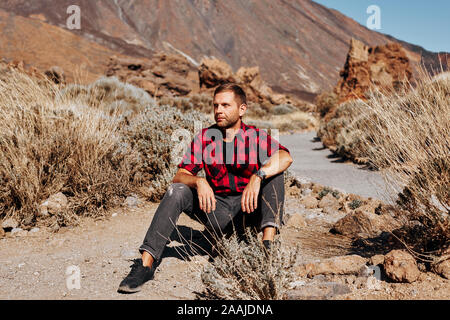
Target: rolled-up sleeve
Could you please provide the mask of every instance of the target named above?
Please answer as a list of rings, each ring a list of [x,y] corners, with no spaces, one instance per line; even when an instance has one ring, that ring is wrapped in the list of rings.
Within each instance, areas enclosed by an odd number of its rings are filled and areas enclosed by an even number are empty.
[[[176,167],[186,169],[194,175],[198,175],[196,174],[203,168],[202,153],[202,144],[201,133],[196,135],[183,156],[181,162]]]

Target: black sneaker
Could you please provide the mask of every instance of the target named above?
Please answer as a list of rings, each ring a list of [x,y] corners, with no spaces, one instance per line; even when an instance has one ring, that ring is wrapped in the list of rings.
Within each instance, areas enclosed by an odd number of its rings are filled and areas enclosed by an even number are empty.
[[[143,267],[141,259],[135,259],[130,272],[120,284],[118,290],[119,293],[132,293],[139,292],[143,284],[148,281],[153,279],[156,267],[155,261],[150,269],[150,267]]]

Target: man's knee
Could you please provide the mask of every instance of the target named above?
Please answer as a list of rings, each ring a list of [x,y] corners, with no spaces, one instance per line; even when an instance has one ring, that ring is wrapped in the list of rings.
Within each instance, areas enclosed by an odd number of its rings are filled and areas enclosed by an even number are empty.
[[[185,184],[181,183],[172,183],[169,187],[166,192],[166,196],[172,198],[176,201],[184,199],[191,193],[190,187]]]

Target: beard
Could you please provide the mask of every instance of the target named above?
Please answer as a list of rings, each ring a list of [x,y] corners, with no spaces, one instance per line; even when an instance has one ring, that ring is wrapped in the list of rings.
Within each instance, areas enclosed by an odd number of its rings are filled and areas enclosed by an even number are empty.
[[[226,118],[220,121],[217,121],[216,119],[216,124],[219,128],[223,129],[227,129],[232,127],[239,121],[240,117],[238,115],[237,117],[232,119],[228,119]]]

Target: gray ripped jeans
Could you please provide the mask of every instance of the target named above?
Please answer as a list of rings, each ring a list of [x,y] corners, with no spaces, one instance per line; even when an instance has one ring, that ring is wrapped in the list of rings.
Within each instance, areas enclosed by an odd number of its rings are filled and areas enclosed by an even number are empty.
[[[202,211],[199,207],[198,195],[196,189],[188,187],[187,185],[180,183],[173,183],[167,190],[156,211],[152,221],[145,236],[143,243],[138,250],[141,252],[146,251],[152,255],[155,260],[159,260],[168,241],[176,226],[177,221],[181,213],[184,212],[193,218],[204,224],[210,234],[221,235],[234,230],[234,226],[249,226],[255,228],[258,232],[269,226],[276,227],[278,232],[283,220],[285,191],[284,188],[284,172],[262,181],[260,192],[259,192],[257,209],[251,213],[244,213],[241,209],[241,198],[242,194],[230,195],[223,195],[215,194],[216,202],[216,209],[208,214]]]

